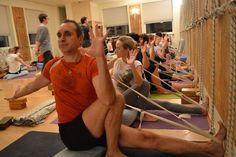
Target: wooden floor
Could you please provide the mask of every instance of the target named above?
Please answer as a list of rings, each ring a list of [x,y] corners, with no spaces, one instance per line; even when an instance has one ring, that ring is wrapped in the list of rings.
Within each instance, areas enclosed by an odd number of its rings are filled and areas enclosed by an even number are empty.
[[[51,91],[49,91],[47,87],[44,88],[34,93],[27,96],[28,101],[27,104],[27,108],[20,110],[10,110],[9,105],[9,103],[3,98],[12,96],[17,86],[23,86],[34,79],[35,78],[27,78],[23,79],[3,80],[0,80],[0,119],[4,117],[5,116],[11,116],[16,117],[21,116],[29,112],[39,104],[42,102],[53,98]],[[58,132],[58,126],[54,124],[51,124],[52,121],[56,119],[57,116],[55,111],[49,115],[45,120],[44,123],[38,125],[34,127],[27,127],[11,126],[6,129],[7,130],[0,131],[0,150],[1,150],[14,141],[22,136],[26,133],[30,131],[35,131],[54,132]],[[159,134],[171,136],[188,140],[193,141],[203,141],[207,140],[207,139],[199,135],[194,134],[187,130],[177,130],[157,129],[145,129]],[[175,101],[180,102],[180,100],[171,100],[177,102]]]

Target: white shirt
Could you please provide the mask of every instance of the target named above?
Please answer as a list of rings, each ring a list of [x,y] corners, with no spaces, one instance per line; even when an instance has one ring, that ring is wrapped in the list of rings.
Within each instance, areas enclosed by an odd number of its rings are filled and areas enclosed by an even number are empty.
[[[19,56],[16,54],[8,54],[7,59],[6,57],[6,61],[9,67],[9,72],[11,73],[15,73],[19,71],[20,69],[21,63],[15,59]]]
[[[127,85],[131,87],[131,86],[135,85],[135,82],[132,70],[130,66],[131,65],[129,65],[122,60],[122,58],[120,58],[114,63],[113,72],[113,77],[118,80]],[[117,88],[118,86],[118,88],[121,92],[126,90],[127,88],[115,81],[116,82],[113,82]],[[135,60],[134,64],[136,69],[138,66],[142,66],[142,63],[140,61],[136,60]]]

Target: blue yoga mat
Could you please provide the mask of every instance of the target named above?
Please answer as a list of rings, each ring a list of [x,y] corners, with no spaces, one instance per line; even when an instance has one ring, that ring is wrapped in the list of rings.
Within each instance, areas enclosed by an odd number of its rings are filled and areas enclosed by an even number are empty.
[[[183,129],[178,127],[167,123],[160,120],[158,120],[154,122],[142,122],[142,128],[159,129],[181,129],[179,130]],[[191,117],[191,119],[184,119],[189,122],[195,125],[204,130],[209,130],[209,125],[208,123],[207,116],[197,115],[192,114]],[[161,117],[163,117],[170,120],[183,124],[184,124],[183,122],[167,112],[162,110],[155,111],[151,110],[150,110],[146,112],[149,112],[155,114],[156,114]],[[132,125],[132,127],[137,128],[139,125],[139,120],[136,120]],[[177,115],[179,115],[178,113]]]

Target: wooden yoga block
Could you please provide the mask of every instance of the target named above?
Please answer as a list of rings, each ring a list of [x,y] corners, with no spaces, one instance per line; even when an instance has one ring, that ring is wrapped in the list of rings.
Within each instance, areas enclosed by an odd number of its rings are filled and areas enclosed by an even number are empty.
[[[200,99],[199,96],[192,96],[194,97],[188,96],[190,98],[197,102],[199,102]],[[181,99],[181,104],[192,104],[192,103],[182,98]]]
[[[0,130],[4,130],[10,126],[12,122],[13,117],[11,116],[6,116],[8,117],[3,117],[0,121]]]
[[[198,88],[182,88],[181,91],[184,95],[192,97],[197,96],[196,93],[200,91],[199,90]]]
[[[182,88],[181,91],[182,93],[192,99],[197,102],[199,102],[199,96],[198,92],[199,94],[199,89],[197,88]],[[182,98],[181,99],[181,103],[184,104],[192,104],[192,103]]]
[[[52,84],[49,84],[48,86],[48,90],[52,91],[53,89]]]
[[[10,109],[14,110],[18,110],[22,109],[26,107],[27,98],[19,98],[21,99],[17,99],[15,100],[9,101],[9,105]]]

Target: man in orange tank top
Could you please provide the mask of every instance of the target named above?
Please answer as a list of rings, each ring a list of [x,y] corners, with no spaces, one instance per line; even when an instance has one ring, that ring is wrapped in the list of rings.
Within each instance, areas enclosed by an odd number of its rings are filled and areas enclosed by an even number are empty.
[[[12,100],[32,93],[48,85],[52,82],[55,92],[56,106],[59,122],[59,130],[62,141],[70,150],[87,150],[97,146],[107,146],[106,157],[123,157],[127,156],[120,151],[119,146],[135,148],[153,149],[173,154],[181,154],[188,153],[213,156],[216,157],[223,157],[224,152],[222,144],[211,141],[207,143],[196,143],[170,137],[163,136],[149,132],[129,127],[121,124],[122,114],[124,106],[124,100],[123,96],[115,91],[109,73],[104,52],[104,41],[106,36],[103,36],[103,27],[95,26],[95,33],[90,31],[92,42],[91,46],[87,48],[81,48],[83,37],[81,28],[75,21],[69,20],[65,20],[59,27],[57,34],[59,47],[64,57],[54,59],[48,62],[41,75],[22,89],[17,89],[14,95],[6,100]],[[216,136],[221,142],[225,137],[225,127],[220,123],[220,128]]]

